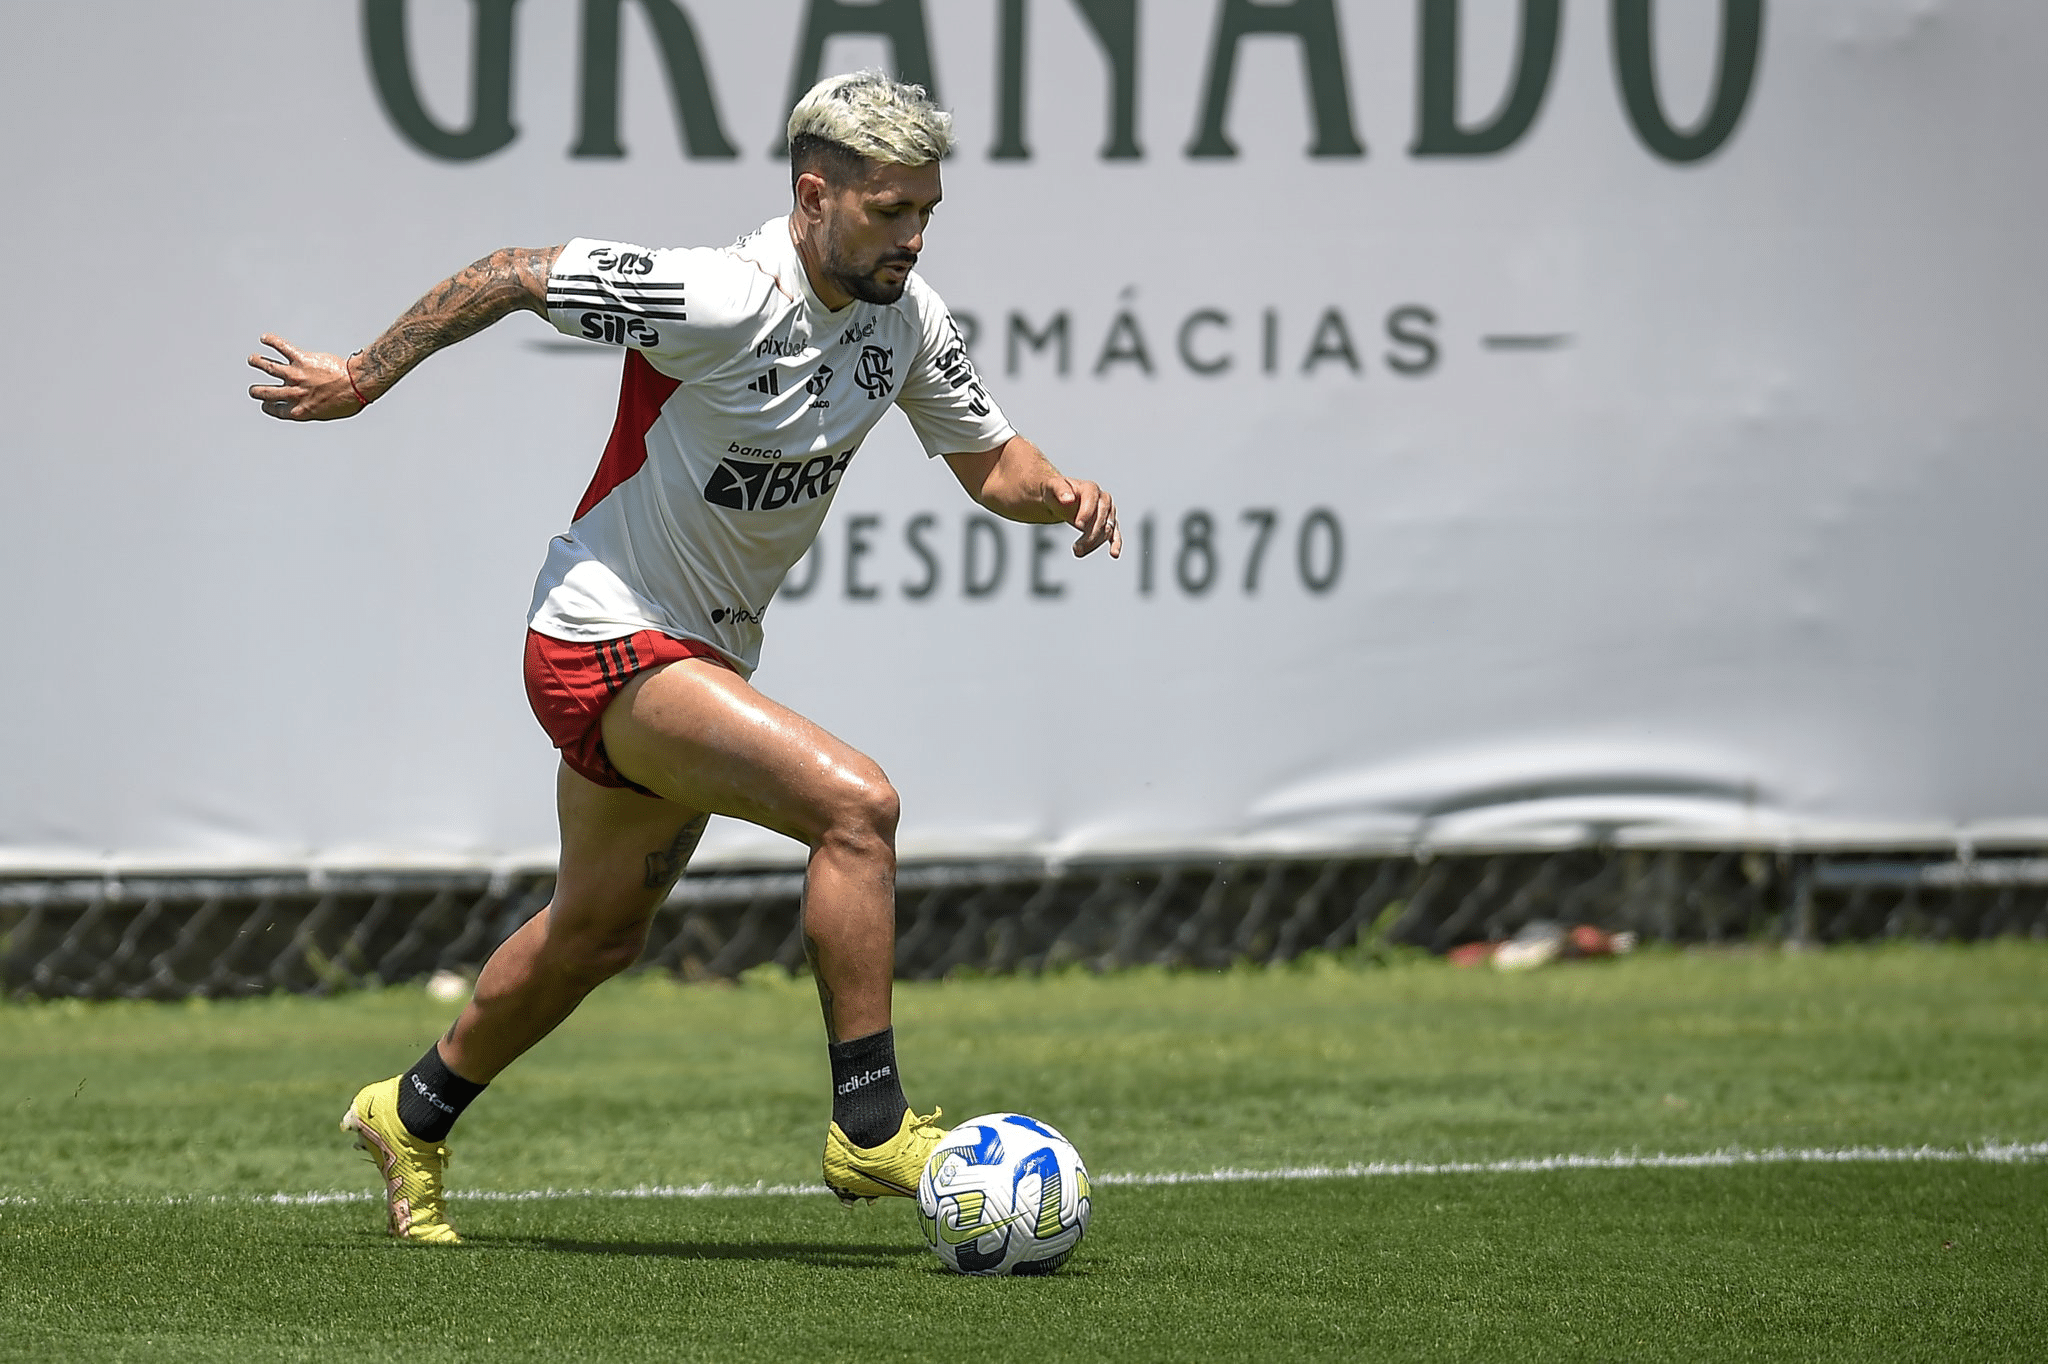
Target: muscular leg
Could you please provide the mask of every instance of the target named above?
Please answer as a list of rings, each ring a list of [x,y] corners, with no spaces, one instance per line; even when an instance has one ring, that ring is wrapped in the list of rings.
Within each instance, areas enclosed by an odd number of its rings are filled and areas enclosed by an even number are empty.
[[[705,661],[687,660],[636,676],[609,706],[602,721],[606,749],[620,771],[682,807],[741,818],[785,834],[810,846],[803,911],[805,944],[814,966],[830,1041],[870,1035],[890,1026],[894,949],[895,836],[899,807],[895,791],[876,764],[812,722],[763,696],[733,672]]]
[[[642,947],[649,917],[689,855],[705,824],[702,814],[656,799],[597,785],[564,769],[558,787],[564,849],[553,903],[517,930],[487,962],[474,996],[447,1035],[407,1072],[359,1091],[340,1124],[374,1160],[385,1185],[391,1234],[420,1243],[451,1244],[460,1240],[443,1213],[442,1171],[447,1157],[442,1141],[463,1110],[487,1082],[561,1022],[596,984],[634,962]]]
[[[730,670],[704,660],[687,660],[638,674],[613,700],[602,719],[605,746],[616,768],[663,799],[596,785],[563,767],[557,785],[563,856],[554,901],[504,942],[485,966],[473,998],[439,1047],[453,1072],[480,1084],[488,1081],[560,1023],[596,985],[637,961],[651,917],[702,831],[702,811],[738,817],[799,839],[812,848],[805,894],[804,926],[831,1040],[862,1037],[889,1027],[893,966],[896,793],[874,763],[804,718],[762,696]]]
[[[503,942],[484,966],[473,997],[439,1047],[444,1061],[456,1074],[480,1084],[487,1082],[561,1023],[593,988],[638,960],[651,917],[702,835],[704,815],[624,789],[598,786],[563,766],[558,775],[558,812],[563,846],[553,901]]]

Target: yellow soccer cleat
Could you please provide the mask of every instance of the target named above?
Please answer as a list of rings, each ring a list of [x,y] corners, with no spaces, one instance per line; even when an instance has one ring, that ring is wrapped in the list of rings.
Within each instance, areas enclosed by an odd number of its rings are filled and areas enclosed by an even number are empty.
[[[377,1166],[385,1182],[390,1235],[419,1244],[458,1244],[461,1240],[443,1213],[442,1171],[450,1156],[447,1146],[418,1140],[405,1129],[398,1116],[397,1101],[400,1076],[362,1088],[342,1117],[339,1129],[356,1137],[356,1143]]]
[[[863,1148],[854,1145],[835,1121],[829,1126],[823,1158],[824,1183],[849,1208],[858,1200],[887,1196],[915,1197],[920,1177],[931,1152],[946,1133],[937,1121],[944,1110],[938,1108],[927,1118],[906,1110],[897,1134],[877,1147]]]

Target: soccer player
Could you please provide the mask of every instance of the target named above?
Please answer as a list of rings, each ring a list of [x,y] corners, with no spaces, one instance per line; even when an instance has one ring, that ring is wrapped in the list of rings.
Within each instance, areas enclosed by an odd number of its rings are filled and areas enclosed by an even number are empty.
[[[751,687],[766,608],[787,571],[808,548],[862,440],[891,405],[901,406],[928,454],[941,455],[974,501],[1011,520],[1076,527],[1075,554],[1122,549],[1114,503],[1095,483],[1064,478],[989,399],[943,301],[912,272],[940,192],[952,121],[919,89],[871,72],[828,78],[809,91],[788,119],[795,208],[724,248],[660,249],[582,238],[560,247],[498,250],[436,286],[365,349],[345,359],[262,337],[282,357],[250,356],[270,380],[249,390],[270,417],[306,422],[356,416],[429,355],[523,308],[569,334],[626,348],[616,423],[569,529],[552,539],[531,603],[524,670],[532,706],[562,756],[556,788],[562,852],[553,900],[494,951],[453,1027],[406,1072],[360,1090],[342,1120],[384,1176],[392,1235],[420,1243],[454,1243],[440,1183],[450,1126],[491,1080],[564,1020],[594,987],[638,960],[652,915],[689,859],[711,813],[748,820],[809,845],[802,927],[823,1010],[834,1089],[823,1180],[843,1201],[913,1193],[923,1161],[944,1130],[909,1107],[899,1080],[891,1022],[897,794],[874,761]]]

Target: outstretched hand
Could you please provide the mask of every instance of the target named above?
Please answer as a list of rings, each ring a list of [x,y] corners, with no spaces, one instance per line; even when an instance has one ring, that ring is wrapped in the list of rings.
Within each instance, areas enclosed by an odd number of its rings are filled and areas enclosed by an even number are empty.
[[[1082,532],[1072,549],[1076,557],[1085,556],[1106,543],[1113,558],[1120,557],[1122,541],[1113,499],[1095,483],[1056,476],[1046,486],[1047,493],[1066,521]]]
[[[286,358],[281,361],[259,353],[251,355],[247,363],[278,381],[274,384],[257,384],[250,387],[249,396],[260,403],[265,414],[281,420],[302,421],[336,420],[356,415],[366,403],[351,378],[347,360],[331,354],[304,351],[276,335],[265,334],[260,341]]]

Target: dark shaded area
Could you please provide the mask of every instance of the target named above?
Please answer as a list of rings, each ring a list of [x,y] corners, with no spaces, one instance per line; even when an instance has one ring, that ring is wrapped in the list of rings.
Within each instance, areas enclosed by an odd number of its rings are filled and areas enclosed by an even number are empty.
[[[1401,945],[1442,952],[1464,942],[1503,938],[1535,919],[1590,924],[1656,941],[1707,943],[1769,938],[1819,943],[1892,938],[1974,940],[2009,935],[2048,937],[2048,849],[2008,850],[1959,860],[1954,851],[1829,854],[1728,850],[1582,848],[1535,852],[1076,861],[1052,869],[1035,862],[911,865],[899,875],[898,974],[921,980],[963,972],[1035,972],[1072,965],[1098,970],[1150,964],[1202,969],[1290,959],[1310,950],[1374,952]],[[550,896],[552,874],[532,871],[0,879],[0,989],[12,995],[159,998],[325,992],[419,979],[439,970],[471,971]],[[783,869],[686,875],[657,914],[643,964],[690,979],[727,978],[765,963],[801,970],[800,875]]]
[[[528,1250],[556,1254],[717,1260],[782,1261],[833,1269],[886,1268],[904,1259],[928,1254],[923,1244],[849,1244],[769,1242],[600,1241],[544,1236],[467,1236],[464,1241],[465,1248]]]

